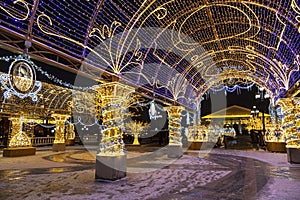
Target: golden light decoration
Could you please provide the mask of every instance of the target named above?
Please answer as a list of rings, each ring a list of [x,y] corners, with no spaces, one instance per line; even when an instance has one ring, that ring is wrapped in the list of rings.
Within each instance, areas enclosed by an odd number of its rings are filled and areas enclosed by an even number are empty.
[[[74,124],[69,124],[71,123],[67,124],[66,129],[66,138],[65,136],[66,140],[71,140],[75,139],[75,135]]]
[[[188,135],[187,137],[189,142],[203,142],[208,141],[208,127],[207,127],[204,125],[198,125],[196,126],[189,126],[188,129]]]
[[[13,4],[19,4],[26,8],[26,13],[23,15],[21,15],[19,11],[12,8],[10,8],[6,7],[1,4],[0,7],[0,9],[7,13],[10,16],[18,20],[23,21],[27,19],[28,19],[30,11],[30,9],[28,5],[27,1],[21,0],[17,0],[13,1]]]
[[[299,124],[299,108],[300,102],[299,104],[299,99],[294,97],[295,98],[283,98],[278,101],[278,105],[280,105],[282,109],[282,111],[284,115],[283,123],[282,125],[284,137],[286,141],[286,147],[289,148],[300,148],[300,141]]]
[[[71,115],[55,114],[50,115],[55,119],[56,126],[55,129],[55,137],[54,144],[61,144],[65,143],[65,135],[64,137],[65,129],[65,125],[66,121],[70,116]]]
[[[134,137],[133,145],[140,145],[139,140],[138,142],[138,138],[139,134],[141,134],[143,130],[149,126],[149,124],[147,123],[136,121],[132,121],[125,123],[126,131],[127,134],[132,134]]]
[[[197,91],[199,96],[203,95],[214,82],[214,77],[221,75],[227,75],[238,79],[248,75],[253,81],[266,87],[272,96],[282,96],[299,78],[299,46],[296,39],[299,35],[300,10],[296,0],[291,0],[290,2],[276,1],[270,4],[266,1],[238,1],[234,0],[213,2],[209,1],[193,1],[189,0],[181,1],[167,0],[133,1],[129,2],[123,0],[114,2],[79,1],[73,0],[69,2],[64,1],[57,5],[53,2],[42,3],[31,5],[27,1],[19,0],[0,8],[12,21],[15,17],[21,21],[27,19],[30,8],[37,11],[30,17],[37,21],[28,20],[32,28],[32,22],[37,24],[29,34],[42,44],[47,50],[53,48],[67,55],[71,55],[73,60],[81,63],[89,52],[95,53],[97,61],[91,63],[90,71],[104,71],[119,75],[123,74],[129,69],[138,68],[139,77],[148,77],[144,70],[145,60],[157,60],[156,55],[150,50],[156,48],[156,44],[167,30],[171,30],[170,43],[161,62],[153,67],[153,71],[158,71],[165,61],[174,59],[172,53],[185,52],[180,59],[175,60],[170,66],[178,71]],[[141,34],[144,28],[153,27],[159,28],[156,33],[150,36]],[[234,74],[224,68],[229,66],[238,67],[242,66],[239,73]],[[102,44],[104,54],[94,51],[95,47]],[[17,29],[18,24],[5,25],[8,30]],[[128,80],[148,89],[152,86],[145,86],[137,80]],[[205,54],[197,51],[199,44],[206,50]],[[20,29],[25,33],[28,26],[23,25]],[[213,63],[206,62],[208,57],[213,59]],[[195,62],[190,58],[201,57]],[[23,12],[22,16],[16,15]],[[78,20],[78,24],[73,22]]]
[[[9,144],[8,146],[9,148],[18,147],[24,147],[31,146],[31,141],[30,139],[25,132],[22,131],[22,124],[23,122],[22,117],[12,117],[8,119],[11,121],[11,134],[12,138],[9,140]]]
[[[181,143],[182,138],[181,131],[182,130],[181,123],[181,113],[184,109],[184,107],[180,106],[171,106],[163,108],[168,112],[169,125],[168,130],[169,128],[169,145],[173,145],[182,146],[182,141]]]
[[[103,122],[102,123],[103,127],[102,132],[101,130],[102,135],[100,143],[100,150],[98,155],[107,156],[114,156],[125,155],[124,144],[122,137],[124,126],[124,113],[128,106],[127,101],[129,95],[134,92],[134,88],[123,84],[119,82],[113,82],[100,85],[94,89],[98,92],[96,94],[101,100],[101,102],[97,101],[96,103],[96,107],[101,109],[102,118]]]

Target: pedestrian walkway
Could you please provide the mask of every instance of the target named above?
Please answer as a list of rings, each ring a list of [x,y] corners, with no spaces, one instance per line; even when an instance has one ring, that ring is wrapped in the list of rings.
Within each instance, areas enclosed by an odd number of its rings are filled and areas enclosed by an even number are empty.
[[[108,182],[98,182],[94,180],[95,168],[95,157],[97,150],[96,146],[85,147],[81,146],[67,147],[66,152],[52,152],[50,147],[39,147],[35,156],[20,157],[12,158],[0,157],[0,199],[76,199],[178,199],[260,199],[265,200],[272,199],[299,199],[300,193],[300,165],[287,163],[286,154],[278,153],[271,153],[264,151],[215,149],[208,151],[186,151],[183,157],[179,159],[168,159],[165,153],[166,148],[142,147],[140,153],[136,148],[132,151],[128,150],[127,163],[127,177],[118,181]]]

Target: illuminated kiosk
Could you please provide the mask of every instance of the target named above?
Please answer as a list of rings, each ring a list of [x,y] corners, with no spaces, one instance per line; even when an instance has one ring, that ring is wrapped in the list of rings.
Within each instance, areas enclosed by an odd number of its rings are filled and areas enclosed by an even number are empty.
[[[11,138],[9,142],[8,148],[3,149],[3,157],[15,157],[22,156],[35,155],[36,152],[36,148],[32,146],[30,138],[28,137],[26,133],[22,131],[22,117],[18,116],[19,117],[10,117],[9,119],[11,122]]]
[[[97,94],[96,94],[98,99],[101,99],[101,102],[97,101],[97,108],[101,108],[101,110],[103,121],[102,125],[104,126],[102,131],[102,135],[99,152],[96,156],[96,163],[95,180],[115,180],[120,179],[126,176],[126,155],[124,147],[124,143],[122,139],[122,129],[124,128],[123,117],[124,112],[126,107],[126,102],[129,94],[133,93],[135,89],[131,87],[118,82],[113,82],[100,85],[96,88]]]
[[[181,113],[184,109],[184,107],[180,106],[171,106],[163,108],[168,112],[169,125],[168,130],[169,128],[169,145],[167,146],[168,152],[168,154],[167,152],[169,158],[178,158],[182,156],[183,154],[182,144],[181,127]]]

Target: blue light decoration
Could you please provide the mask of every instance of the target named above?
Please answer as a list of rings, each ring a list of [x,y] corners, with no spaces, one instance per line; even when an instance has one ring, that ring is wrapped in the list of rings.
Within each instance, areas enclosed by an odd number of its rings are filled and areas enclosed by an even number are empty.
[[[213,87],[209,89],[212,90],[214,92],[219,92],[225,90],[226,92],[230,92],[231,93],[237,91],[238,94],[240,94],[240,90],[248,90],[248,91],[252,89],[252,87],[256,84],[254,83],[250,83],[252,84],[242,85],[237,85],[229,86],[225,85],[219,88]]]

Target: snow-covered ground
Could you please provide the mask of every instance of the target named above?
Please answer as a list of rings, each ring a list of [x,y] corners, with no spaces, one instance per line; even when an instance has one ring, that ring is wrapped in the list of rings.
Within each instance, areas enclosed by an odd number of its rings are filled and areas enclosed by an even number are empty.
[[[185,197],[185,195],[194,192],[199,188],[205,188],[206,184],[218,183],[227,184],[223,181],[235,170],[227,165],[222,165],[222,161],[218,162],[214,162],[209,156],[199,155],[197,151],[189,151],[190,154],[185,155],[179,159],[168,159],[164,154],[151,157],[151,152],[128,152],[128,170],[126,178],[116,181],[107,181],[105,182],[95,181],[95,153],[78,148],[69,148],[65,153],[57,152],[52,152],[49,150],[38,151],[35,156],[8,158],[0,157],[0,199],[76,199],[156,199],[167,199],[176,196]],[[256,198],[259,199],[277,199],[276,196],[283,200],[287,197],[298,197],[300,185],[300,171],[293,176],[298,176],[299,179],[291,180],[289,175],[288,178],[275,176],[281,172],[275,173],[264,187],[265,189],[258,192]],[[238,157],[254,158],[258,160],[266,162],[268,166],[280,167],[282,169],[292,167],[300,170],[299,165],[292,165],[286,162],[286,154],[277,154],[260,151],[246,151],[214,149],[210,152],[213,155],[220,155]],[[152,159],[141,159],[148,157]]]

